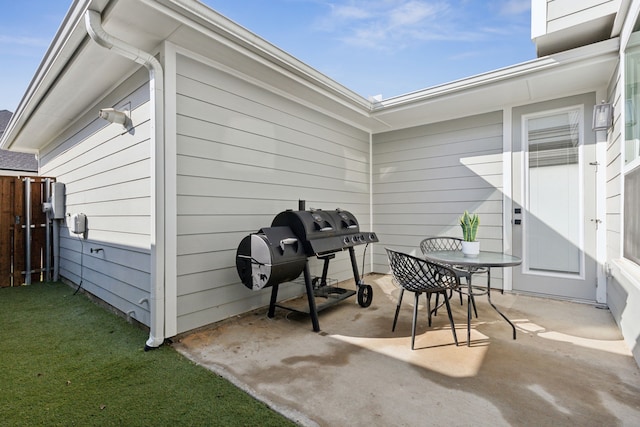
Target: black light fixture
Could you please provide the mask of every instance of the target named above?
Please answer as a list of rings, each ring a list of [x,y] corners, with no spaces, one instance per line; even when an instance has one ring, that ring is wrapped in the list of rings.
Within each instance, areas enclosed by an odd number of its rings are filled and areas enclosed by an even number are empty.
[[[592,127],[593,131],[607,131],[613,124],[613,108],[611,104],[601,101],[603,103],[594,105],[593,116],[593,122]]]

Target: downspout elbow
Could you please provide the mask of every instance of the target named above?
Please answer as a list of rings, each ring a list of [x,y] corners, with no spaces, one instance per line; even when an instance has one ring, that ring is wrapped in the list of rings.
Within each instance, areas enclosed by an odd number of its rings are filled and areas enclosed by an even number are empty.
[[[102,26],[102,19],[99,12],[92,10],[87,10],[85,14],[85,25],[87,32],[91,39],[101,46],[135,62],[146,66],[149,70],[153,70],[155,73],[162,72],[162,67],[158,60],[152,55],[133,46],[107,33]]]

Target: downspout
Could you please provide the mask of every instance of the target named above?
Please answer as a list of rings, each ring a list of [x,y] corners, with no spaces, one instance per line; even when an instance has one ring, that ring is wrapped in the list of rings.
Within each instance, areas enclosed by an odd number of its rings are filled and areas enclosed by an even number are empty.
[[[164,81],[162,65],[154,56],[110,35],[102,27],[100,12],[87,10],[85,14],[85,24],[88,35],[99,45],[146,67],[149,72],[150,106],[150,123],[151,147],[150,151],[151,167],[150,175],[151,181],[151,273],[150,296],[150,335],[145,344],[145,350],[159,347],[164,341],[165,306],[164,297],[165,286],[164,269],[164,176],[164,118],[163,91]]]

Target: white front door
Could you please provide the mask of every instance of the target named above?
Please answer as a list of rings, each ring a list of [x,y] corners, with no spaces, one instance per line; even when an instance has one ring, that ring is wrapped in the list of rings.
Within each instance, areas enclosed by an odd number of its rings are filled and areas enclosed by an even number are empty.
[[[522,265],[513,269],[513,290],[564,298],[596,301],[596,231],[598,224],[596,217],[596,180],[595,143],[585,143],[584,133],[585,123],[583,106],[565,108],[521,116],[521,138],[514,138],[513,189],[513,254],[523,258]]]

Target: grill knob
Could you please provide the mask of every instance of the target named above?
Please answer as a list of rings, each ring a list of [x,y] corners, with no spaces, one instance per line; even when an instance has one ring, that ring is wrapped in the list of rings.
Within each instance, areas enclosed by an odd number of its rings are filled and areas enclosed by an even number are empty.
[[[348,236],[346,237],[344,237],[343,241],[345,244],[349,244],[350,240]]]

